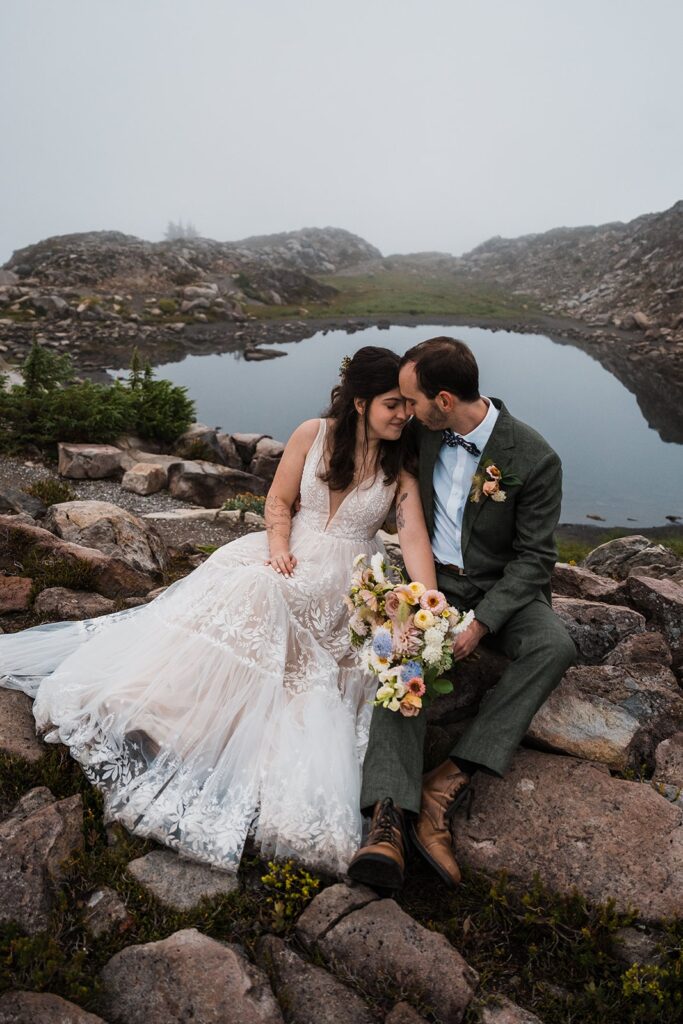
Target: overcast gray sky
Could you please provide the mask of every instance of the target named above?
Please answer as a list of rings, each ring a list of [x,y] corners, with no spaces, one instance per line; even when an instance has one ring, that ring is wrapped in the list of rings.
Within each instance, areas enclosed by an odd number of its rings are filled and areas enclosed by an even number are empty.
[[[203,234],[222,240],[307,226],[337,225],[357,232],[387,253],[437,249],[460,253],[495,234],[516,235],[555,227],[619,220],[666,208],[683,196],[683,135],[681,131],[683,4],[677,0],[227,0],[0,0],[0,139],[0,263],[15,249],[50,235],[94,229],[116,229],[154,240],[162,238],[168,219],[191,220]]]

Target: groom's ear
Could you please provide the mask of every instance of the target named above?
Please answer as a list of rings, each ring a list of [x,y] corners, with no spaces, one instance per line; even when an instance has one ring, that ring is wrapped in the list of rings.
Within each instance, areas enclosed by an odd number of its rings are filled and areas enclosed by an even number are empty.
[[[453,412],[457,399],[451,392],[443,390],[436,395],[434,400],[437,406],[440,411],[447,414]]]

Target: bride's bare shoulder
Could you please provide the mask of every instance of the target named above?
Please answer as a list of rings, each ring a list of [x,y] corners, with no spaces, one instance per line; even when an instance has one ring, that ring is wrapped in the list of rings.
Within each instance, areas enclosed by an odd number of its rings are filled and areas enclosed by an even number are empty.
[[[313,418],[305,421],[295,428],[291,435],[287,444],[288,447],[300,450],[308,451],[315,439],[320,428],[321,418]]]

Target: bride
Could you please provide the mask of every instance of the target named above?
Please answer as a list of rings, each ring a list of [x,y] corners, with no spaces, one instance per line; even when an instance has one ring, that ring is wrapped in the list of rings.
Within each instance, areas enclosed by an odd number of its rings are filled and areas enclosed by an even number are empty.
[[[185,856],[235,873],[250,831],[263,856],[293,856],[310,867],[334,873],[343,872],[361,840],[360,779],[375,685],[349,644],[345,598],[355,555],[384,551],[377,533],[396,497],[399,538],[409,576],[436,588],[434,565],[416,481],[403,467],[401,435],[408,418],[398,386],[399,357],[387,349],[368,346],[347,361],[325,416],[302,423],[290,437],[265,503],[266,532],[246,535],[217,549],[202,565],[147,605],[80,622],[59,622],[0,636],[0,684],[32,695],[37,728],[48,742],[66,744],[90,781],[104,792],[105,821],[117,820],[136,835],[153,837]],[[300,495],[300,508],[293,517],[290,510]]]

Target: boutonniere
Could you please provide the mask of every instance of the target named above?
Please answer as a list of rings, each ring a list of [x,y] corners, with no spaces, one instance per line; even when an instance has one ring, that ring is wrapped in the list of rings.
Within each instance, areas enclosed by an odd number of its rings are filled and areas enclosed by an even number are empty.
[[[483,497],[489,497],[496,502],[504,502],[508,496],[503,487],[518,485],[522,483],[521,479],[500,469],[492,460],[486,460],[481,471],[474,475],[470,494],[470,501],[477,503]]]

